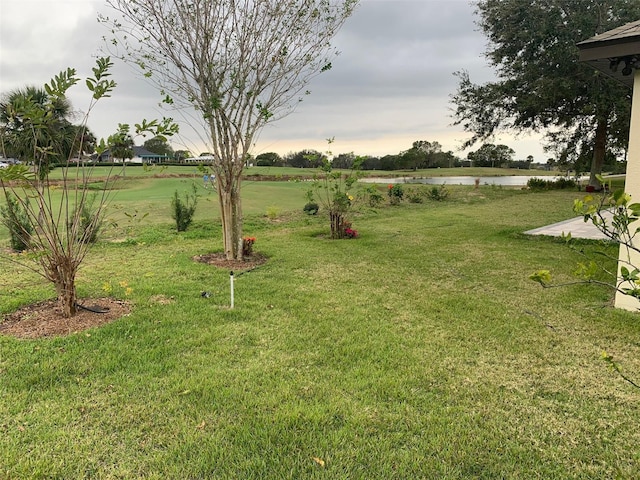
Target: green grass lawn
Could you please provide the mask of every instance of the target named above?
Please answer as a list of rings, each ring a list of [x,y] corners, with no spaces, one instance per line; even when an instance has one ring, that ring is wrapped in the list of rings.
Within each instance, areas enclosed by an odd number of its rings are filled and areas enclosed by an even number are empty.
[[[63,338],[25,340],[0,336],[0,478],[274,478],[379,479],[394,478],[635,478],[640,468],[639,392],[614,373],[599,356],[604,349],[615,357],[631,377],[640,375],[640,323],[635,314],[611,309],[611,291],[592,285],[543,290],[527,278],[535,269],[550,268],[558,281],[569,280],[580,256],[556,239],[523,236],[520,232],[571,217],[575,191],[537,193],[493,187],[451,187],[448,201],[361,209],[351,217],[359,239],[328,241],[328,219],[303,215],[304,182],[245,182],[246,233],[258,237],[254,249],[270,258],[266,264],[235,279],[235,309],[229,309],[229,275],[226,271],[192,261],[192,256],[222,249],[215,198],[202,197],[194,226],[184,234],[175,233],[168,215],[168,198],[189,179],[138,179],[119,189],[113,211],[153,211],[142,221],[112,228],[88,257],[77,282],[80,296],[102,296],[104,283],[126,281],[132,288],[133,313],[109,325]],[[0,283],[0,313],[55,295],[50,286],[22,268],[3,261]],[[593,242],[582,242],[586,252],[599,248]],[[269,205],[279,210],[271,219],[265,214]],[[110,241],[125,234],[126,242]]]
[[[148,218],[144,219],[144,224],[170,222],[170,198],[177,190],[182,197],[188,193],[192,193],[192,185],[196,186],[199,197],[199,204],[196,211],[196,220],[209,220],[219,218],[218,196],[215,190],[203,188],[202,183],[191,179],[179,178],[162,178],[160,179],[143,179],[122,183],[123,187],[115,193],[110,210],[110,214],[121,223],[126,221],[128,217],[124,213],[135,211],[139,213],[148,213]],[[246,214],[252,216],[265,214],[275,208],[276,214],[299,209],[304,205],[304,194],[310,185],[301,182],[259,182],[248,180],[243,182],[243,207]]]

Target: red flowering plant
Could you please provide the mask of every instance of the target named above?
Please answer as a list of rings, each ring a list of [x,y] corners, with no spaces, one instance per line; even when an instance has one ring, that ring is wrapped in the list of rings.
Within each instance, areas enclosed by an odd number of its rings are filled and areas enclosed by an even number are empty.
[[[357,238],[359,233],[355,230],[351,228],[351,223],[349,222],[344,222],[344,237],[342,238]]]
[[[388,195],[390,199],[390,203],[393,205],[397,205],[401,202],[404,195],[404,190],[401,184],[388,184]]]
[[[243,246],[242,248],[243,252],[243,256],[251,256],[253,253],[253,246],[256,241],[256,237],[244,237],[243,240]]]

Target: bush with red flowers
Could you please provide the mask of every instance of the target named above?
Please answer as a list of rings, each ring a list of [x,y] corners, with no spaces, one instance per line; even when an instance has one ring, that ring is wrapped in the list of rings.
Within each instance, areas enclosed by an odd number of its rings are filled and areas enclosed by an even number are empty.
[[[243,256],[251,256],[253,253],[253,246],[257,238],[253,237],[244,237],[243,240]]]
[[[344,222],[344,231],[343,238],[357,238],[359,233],[355,230],[351,228],[351,223],[347,222]]]
[[[402,201],[404,194],[404,190],[401,184],[388,184],[388,194],[391,204],[394,205],[398,204]]]
[[[345,238],[357,238],[358,234],[356,230],[350,228],[346,228],[345,231]]]

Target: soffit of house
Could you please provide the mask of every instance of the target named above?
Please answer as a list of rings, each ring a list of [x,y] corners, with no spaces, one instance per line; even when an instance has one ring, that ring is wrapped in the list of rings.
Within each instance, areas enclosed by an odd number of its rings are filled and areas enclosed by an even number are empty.
[[[638,20],[595,36],[577,44],[579,51],[579,60],[587,62],[597,69],[614,78],[632,88],[634,70],[640,69],[640,20]]]

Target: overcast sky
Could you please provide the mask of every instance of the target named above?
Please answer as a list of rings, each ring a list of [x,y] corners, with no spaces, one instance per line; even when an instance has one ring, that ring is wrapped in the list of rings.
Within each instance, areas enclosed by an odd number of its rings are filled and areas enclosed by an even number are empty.
[[[264,128],[252,154],[274,151],[281,154],[306,148],[327,150],[326,138],[334,137],[333,154],[351,152],[362,155],[396,154],[411,147],[414,140],[437,141],[460,157],[468,152],[459,150],[461,144],[469,135],[459,127],[452,126],[450,95],[456,91],[457,79],[452,73],[464,69],[469,71],[472,81],[482,83],[493,77],[483,55],[487,41],[474,23],[474,9],[469,0],[362,0],[359,8],[343,27],[334,42],[342,54],[333,62],[333,69],[315,78],[309,87],[311,93],[292,115]],[[110,13],[100,0],[0,0],[0,93],[28,85],[42,85],[63,69],[74,66],[82,76],[90,72],[107,31],[96,19],[98,12]],[[144,119],[160,118],[170,113],[158,108],[160,96],[155,87],[144,80],[129,66],[117,64],[113,76],[119,85],[112,97],[101,101],[90,117],[89,126],[99,138],[116,132],[118,123],[137,123]],[[538,137],[526,136],[517,139],[505,134],[493,142],[507,144],[515,150],[517,160],[532,154],[538,163],[547,161]],[[196,155],[207,149],[184,124],[180,137],[170,140],[175,150],[186,148]],[[72,89],[70,97],[76,110],[85,111],[90,97],[81,84]]]

